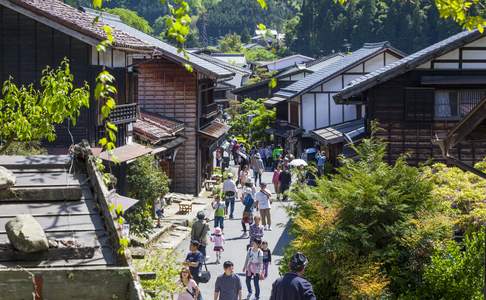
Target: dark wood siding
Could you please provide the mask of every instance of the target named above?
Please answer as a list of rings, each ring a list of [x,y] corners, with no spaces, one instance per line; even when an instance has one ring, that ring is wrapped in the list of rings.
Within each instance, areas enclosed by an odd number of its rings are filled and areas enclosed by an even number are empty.
[[[90,64],[91,46],[52,28],[42,24],[0,5],[0,82],[2,83],[10,77],[18,84],[30,84],[39,85],[42,70],[49,66],[55,69],[66,56],[70,61],[70,66],[76,86],[81,86],[86,80],[93,91],[95,84],[95,78],[101,68]],[[69,126],[75,143],[86,138],[93,146],[99,134],[96,117],[98,106],[94,99],[91,99],[90,108],[82,111],[75,127]],[[50,147],[57,147],[68,148],[71,143],[71,138],[67,129],[67,121],[63,124],[57,127],[57,138],[55,142],[47,144]],[[123,87],[118,97],[121,103],[127,103],[125,89],[126,68],[124,68],[115,75]],[[126,126],[120,126],[118,145],[125,144]]]
[[[433,106],[434,96],[432,87],[422,86],[419,79],[425,75],[484,75],[485,71],[451,71],[441,70],[429,71],[415,70],[388,81],[371,89],[367,92],[368,106],[368,120],[377,120],[382,130],[377,134],[388,143],[387,160],[392,164],[401,154],[408,154],[408,162],[412,164],[418,164],[429,160],[444,161],[441,154],[439,147],[432,143],[432,139],[438,134],[443,134],[455,126],[459,120],[433,120]],[[472,164],[481,160],[486,156],[486,135],[481,133],[481,129],[478,129],[465,141],[452,149],[451,154],[466,163]],[[457,88],[471,89],[479,87],[471,86],[462,86]],[[412,102],[415,106],[412,110],[408,110],[407,106]],[[436,87],[441,89],[445,87]]]
[[[138,65],[138,103],[140,108],[182,121],[185,125],[184,135],[187,139],[178,152],[176,157],[174,169],[173,188],[178,192],[194,194],[198,192],[198,161],[197,156],[198,142],[197,127],[198,123],[197,110],[197,74],[188,72],[181,66],[166,60],[160,59],[160,60],[144,63]]]

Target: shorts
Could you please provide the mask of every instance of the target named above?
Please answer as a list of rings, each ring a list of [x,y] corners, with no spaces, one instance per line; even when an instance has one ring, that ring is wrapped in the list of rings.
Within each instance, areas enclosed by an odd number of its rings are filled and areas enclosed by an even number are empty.
[[[214,246],[213,250],[216,252],[222,251],[220,252],[224,251],[224,248],[222,246]]]

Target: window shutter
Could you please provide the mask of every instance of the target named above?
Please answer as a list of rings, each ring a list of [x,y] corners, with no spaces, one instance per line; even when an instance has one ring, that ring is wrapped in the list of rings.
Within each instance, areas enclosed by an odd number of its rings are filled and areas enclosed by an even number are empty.
[[[405,88],[405,114],[404,118],[408,121],[432,121],[434,117],[434,88]]]

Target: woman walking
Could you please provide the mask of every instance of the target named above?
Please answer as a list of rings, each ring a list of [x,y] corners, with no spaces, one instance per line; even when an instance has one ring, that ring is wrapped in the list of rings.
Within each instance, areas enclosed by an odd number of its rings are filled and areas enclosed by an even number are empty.
[[[181,291],[178,295],[177,300],[190,300],[199,299],[199,295],[200,291],[196,283],[193,279],[189,269],[189,268],[185,266],[181,268],[180,275],[180,283],[182,287]]]
[[[280,178],[281,168],[279,164],[273,173],[272,182],[274,186],[275,192],[277,196],[277,200],[280,200]]]
[[[252,241],[252,247],[248,250],[243,270],[245,274],[246,278],[246,284],[248,292],[248,295],[246,299],[250,300],[252,293],[251,281],[253,280],[255,291],[255,299],[259,300],[260,290],[259,281],[263,278],[262,274],[263,268],[263,253],[260,248],[261,242],[260,238]]]

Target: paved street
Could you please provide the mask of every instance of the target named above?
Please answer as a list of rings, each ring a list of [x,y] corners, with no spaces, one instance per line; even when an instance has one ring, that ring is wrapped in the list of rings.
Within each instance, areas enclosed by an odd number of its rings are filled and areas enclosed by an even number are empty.
[[[269,277],[260,283],[261,292],[260,299],[264,300],[269,299],[273,281],[278,277],[278,265],[283,255],[284,248],[288,243],[290,239],[288,233],[289,223],[285,208],[289,204],[274,201],[272,207],[272,223],[273,231],[265,231],[264,240],[267,240],[272,251],[272,263],[269,269]],[[249,242],[248,238],[242,239],[241,217],[243,209],[241,202],[237,202],[235,206],[235,219],[232,220],[226,219],[224,231],[226,240],[225,249],[222,256],[222,261],[231,260],[235,265],[235,271],[239,274],[242,281],[243,289],[243,297],[245,298],[247,294],[244,275],[242,271],[246,253],[246,246]],[[213,299],[214,287],[216,277],[223,272],[222,263],[218,265],[215,264],[215,255],[211,248],[213,248],[210,243],[207,248],[210,258],[208,261],[208,268],[211,273],[211,281],[206,284],[201,284],[204,300]],[[178,248],[178,251],[185,257],[189,247],[189,240],[185,240]],[[272,173],[266,172],[263,176],[263,181],[270,184]],[[207,214],[212,221],[213,211],[208,211]],[[270,191],[274,191],[273,186],[269,185]],[[211,231],[213,228],[213,222],[210,223]],[[253,300],[254,294],[254,287],[253,290]]]

